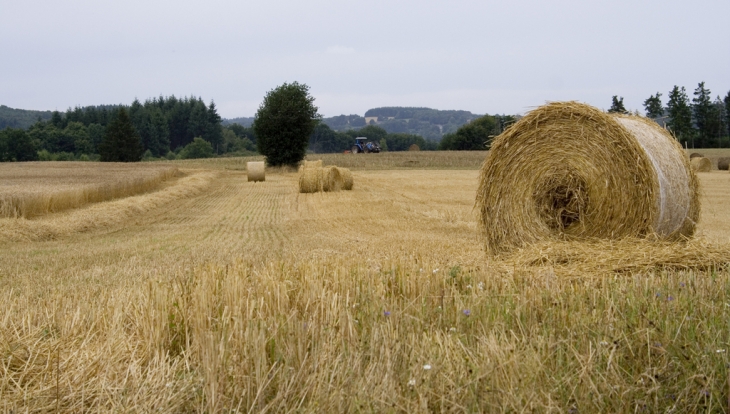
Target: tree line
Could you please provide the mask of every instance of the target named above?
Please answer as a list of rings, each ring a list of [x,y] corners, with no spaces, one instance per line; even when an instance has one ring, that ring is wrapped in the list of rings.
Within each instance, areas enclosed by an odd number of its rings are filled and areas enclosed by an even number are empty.
[[[55,110],[47,120],[39,119],[26,130],[21,128],[6,128],[0,131],[0,161],[53,160],[87,160],[106,159],[123,160],[113,154],[105,154],[105,150],[123,153],[129,149],[114,147],[123,144],[114,137],[115,132],[125,131],[132,136],[124,137],[126,144],[134,147],[121,158],[132,157],[131,161],[147,158],[188,158],[207,157],[230,152],[245,154],[255,151],[255,138],[252,130],[235,124],[223,127],[214,102],[207,105],[200,98],[161,97],[144,101],[135,100],[131,105],[107,105],[70,108],[64,114]],[[105,146],[107,140],[110,144]]]
[[[705,82],[700,82],[694,91],[691,101],[684,86],[680,87],[676,85],[669,91],[666,106],[662,101],[662,93],[658,92],[648,97],[643,103],[647,117],[654,119],[661,125],[666,127],[684,146],[692,148],[730,147],[730,142],[728,126],[730,125],[730,90],[722,99],[718,94],[714,100],[710,89],[706,87]],[[626,113],[622,98],[613,95],[610,112]]]

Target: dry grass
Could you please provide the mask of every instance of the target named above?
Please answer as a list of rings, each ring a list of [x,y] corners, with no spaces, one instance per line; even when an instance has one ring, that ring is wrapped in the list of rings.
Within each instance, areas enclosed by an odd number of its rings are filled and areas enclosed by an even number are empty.
[[[727,295],[730,290],[729,251],[709,231],[730,221],[725,206],[730,198],[727,173],[702,173],[704,215],[699,225],[708,249],[681,260],[685,266],[668,265],[667,257],[680,253],[654,245],[653,257],[609,246],[568,255],[573,249],[543,253],[547,260],[531,263],[511,258],[488,259],[481,250],[473,207],[478,171],[354,171],[358,185],[351,191],[319,195],[298,194],[296,173],[270,173],[265,184],[247,182],[245,173],[237,171],[212,172],[205,187],[171,202],[84,232],[58,233],[54,239],[0,243],[0,411],[244,412],[319,411],[434,412],[642,412],[722,412],[728,405],[727,363],[730,352]],[[632,256],[633,267],[617,269],[610,265],[612,248],[618,257]],[[586,265],[586,258],[600,254],[605,265]]]
[[[0,163],[0,217],[20,217],[29,218],[79,207],[88,204],[131,196],[156,189],[165,181],[179,174],[176,167],[150,163],[136,164],[120,163],[108,164],[84,162],[31,162],[27,163]]]
[[[555,102],[535,109],[496,138],[482,168],[477,196],[477,206],[487,251],[493,254],[547,240],[615,239],[653,235],[668,239],[677,239],[693,235],[699,214],[699,199],[697,182],[684,151],[671,136],[653,122],[638,117],[612,116],[587,105],[575,102]]]

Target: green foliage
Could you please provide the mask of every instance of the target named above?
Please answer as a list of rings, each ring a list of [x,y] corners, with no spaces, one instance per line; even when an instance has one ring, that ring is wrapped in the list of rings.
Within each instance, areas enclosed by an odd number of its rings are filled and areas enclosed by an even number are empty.
[[[309,140],[321,116],[317,112],[318,108],[314,104],[314,98],[309,95],[309,87],[305,84],[294,82],[290,84],[286,83],[268,92],[257,112],[253,126],[257,139],[257,147],[259,152],[266,157],[267,164],[275,166],[282,165],[296,166],[304,157]]]
[[[695,122],[698,134],[698,145],[702,147],[719,147],[726,130],[724,115],[725,110],[723,101],[718,97],[714,103],[711,98],[711,93],[709,89],[705,88],[705,82],[700,82],[697,88],[694,92],[694,97],[692,101],[692,108]]]
[[[28,133],[22,129],[6,128],[0,132],[0,162],[15,161],[33,161],[38,159],[37,150]]]
[[[4,105],[0,105],[0,130],[7,128],[17,128],[26,129],[28,128],[39,120],[49,120],[51,117],[51,111],[39,111],[18,109],[10,108]]]
[[[623,97],[618,98],[615,94],[612,98],[612,104],[609,110],[607,111],[610,113],[617,113],[624,114],[628,113],[628,112],[625,107],[623,101]]]
[[[386,152],[388,151],[388,147],[386,138],[381,138],[383,139],[380,139],[379,143],[382,152]]]
[[[395,133],[393,134],[388,134],[386,138],[382,138],[387,141],[389,150],[392,151],[408,151],[411,145],[415,144],[421,149],[425,150],[427,146],[426,142],[423,137],[418,135],[402,133]]]
[[[173,160],[177,159],[177,155],[176,153],[172,151],[168,151],[168,152],[165,156],[165,158],[169,160]]]
[[[326,124],[321,123],[316,126],[309,140],[309,149],[315,153],[333,153],[342,152],[350,148],[353,144],[354,138],[347,134],[334,131]]]
[[[444,150],[488,150],[491,144],[491,139],[500,132],[500,123],[497,117],[489,115],[485,115],[460,128],[454,133],[445,135],[439,145],[439,149]]]
[[[681,142],[686,143],[691,140],[694,145],[694,136],[692,124],[692,111],[689,105],[689,101],[684,87],[675,86],[669,94],[669,100],[667,104],[668,114],[670,119],[667,123],[668,128],[672,131],[677,139]]]
[[[656,95],[650,95],[650,97],[645,100],[643,104],[645,108],[646,112],[646,116],[649,118],[658,118],[664,115],[664,109],[662,105],[661,98],[662,94],[657,91]]]
[[[179,155],[179,159],[189,159],[210,158],[214,156],[214,151],[211,143],[205,140],[200,137],[195,137],[193,141],[183,148]]]
[[[134,128],[127,112],[124,108],[120,108],[112,122],[107,126],[104,139],[99,148],[99,152],[101,157],[101,161],[110,162],[135,162],[141,159],[144,149],[140,137]]]

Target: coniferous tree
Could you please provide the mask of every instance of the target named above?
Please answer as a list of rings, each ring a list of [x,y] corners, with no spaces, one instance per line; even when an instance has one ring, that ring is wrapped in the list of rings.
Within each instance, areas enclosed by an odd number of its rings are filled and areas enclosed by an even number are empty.
[[[727,133],[730,134],[730,92],[729,90],[723,101],[724,105],[726,122],[725,122],[727,129]]]
[[[609,110],[607,111],[610,113],[618,113],[625,114],[628,112],[627,111],[625,107],[624,108],[623,97],[618,98],[615,94],[612,98],[612,104]]]
[[[669,94],[669,100],[667,106],[668,114],[671,119],[666,124],[680,142],[692,141],[692,147],[694,147],[694,135],[692,125],[692,113],[686,91],[684,87],[679,88],[676,84]]]
[[[711,91],[705,88],[705,82],[700,82],[697,88],[694,92],[694,97],[692,100],[692,110],[699,135],[699,144],[701,147],[708,146],[713,136],[711,129],[712,109]]]
[[[643,102],[646,112],[646,116],[649,118],[658,118],[664,115],[664,109],[662,105],[661,98],[662,94],[657,91],[656,95],[652,95]]]
[[[101,161],[120,162],[133,162],[141,160],[144,150],[140,137],[134,128],[127,112],[124,108],[120,108],[117,113],[116,117],[110,122],[106,129],[104,140],[100,146],[99,150]]]
[[[219,152],[219,148],[222,146],[223,140],[221,121],[221,118],[218,113],[214,102],[212,100],[208,108],[208,123],[207,134],[204,138],[209,142],[210,142],[217,154]]]

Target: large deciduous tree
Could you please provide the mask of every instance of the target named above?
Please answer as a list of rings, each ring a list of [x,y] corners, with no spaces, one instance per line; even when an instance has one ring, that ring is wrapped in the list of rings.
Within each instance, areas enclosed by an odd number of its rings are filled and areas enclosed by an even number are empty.
[[[104,139],[99,148],[100,157],[101,161],[118,162],[133,162],[141,160],[144,150],[140,137],[134,127],[126,110],[122,108],[119,109],[115,118],[109,124],[106,129]]]
[[[257,138],[257,146],[260,153],[266,157],[267,164],[273,166],[286,165],[295,166],[304,158],[309,139],[321,117],[318,113],[318,109],[314,104],[314,99],[309,93],[309,87],[305,84],[294,82],[284,84],[268,92],[258,110],[253,124],[253,128]]]

